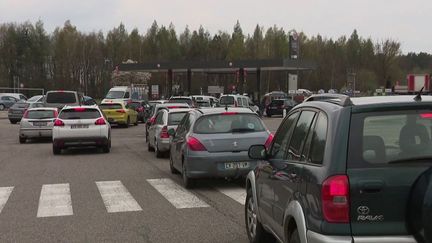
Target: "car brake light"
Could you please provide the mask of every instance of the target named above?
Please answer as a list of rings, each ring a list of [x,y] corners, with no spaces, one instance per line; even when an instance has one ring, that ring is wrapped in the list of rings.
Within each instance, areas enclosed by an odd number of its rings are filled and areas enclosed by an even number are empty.
[[[74,108],[74,111],[78,112],[82,112],[86,110],[86,108],[81,107],[78,107]]]
[[[104,119],[104,118],[101,117],[95,121],[95,125],[106,125],[106,123]]]
[[[161,131],[160,136],[160,138],[169,138],[168,129],[168,127],[166,126],[164,126]]]
[[[28,111],[24,111],[26,112],[24,113],[23,118],[28,118]]]
[[[189,137],[187,140],[187,144],[190,150],[191,149],[193,151],[206,151],[206,149],[204,145],[197,139],[193,137]]]
[[[321,194],[323,215],[325,220],[330,223],[349,223],[349,183],[347,175],[337,175],[328,178],[323,182]]]
[[[422,113],[424,114],[420,114],[421,118],[426,119],[431,119],[432,117],[432,113]]]
[[[235,115],[239,113],[236,112],[225,112],[221,113],[221,115]]]
[[[126,111],[122,109],[118,109],[120,110],[116,110],[116,112],[121,113],[126,113]]]
[[[266,145],[264,146],[268,149],[270,146],[274,137],[275,136],[271,133],[270,133],[264,145]]]
[[[54,122],[54,126],[58,126],[61,127],[65,125],[63,121],[59,119],[56,119]]]
[[[169,106],[166,108],[171,109],[177,109],[182,107],[179,106]]]
[[[151,123],[149,124],[154,124],[155,122],[155,117],[151,117],[149,121]]]

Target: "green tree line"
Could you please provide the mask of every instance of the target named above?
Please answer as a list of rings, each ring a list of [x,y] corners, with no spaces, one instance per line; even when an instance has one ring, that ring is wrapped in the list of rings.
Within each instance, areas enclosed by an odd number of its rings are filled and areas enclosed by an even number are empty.
[[[102,97],[109,85],[113,68],[118,64],[128,60],[139,62],[156,61],[267,59],[276,58],[289,58],[289,33],[278,25],[267,28],[257,25],[253,33],[249,34],[244,33],[239,22],[235,24],[231,33],[222,31],[212,34],[202,26],[195,31],[187,27],[178,34],[173,24],[168,26],[158,25],[156,20],[145,33],[140,33],[137,28],[128,33],[123,23],[107,32],[81,32],[69,20],[61,27],[56,28],[52,33],[47,33],[41,20],[33,24],[29,22],[0,24],[0,86],[12,86],[16,79],[26,87],[42,87],[46,89],[68,89],[79,90],[95,97]],[[317,63],[317,70],[300,72],[299,87],[313,90],[334,88],[339,89],[345,88],[348,73],[355,73],[357,89],[364,91],[373,90],[381,86],[390,87],[398,81],[404,82],[407,73],[431,73],[432,55],[425,53],[414,53],[402,54],[400,43],[391,39],[375,41],[371,38],[362,38],[355,29],[350,36],[342,36],[338,39],[326,38],[320,35],[307,37],[304,33],[299,33],[300,43],[300,59],[311,61]],[[274,90],[285,90],[287,73],[281,71],[277,72],[262,72],[263,86],[258,88],[263,92]],[[153,75],[151,82],[164,82],[165,75]],[[218,75],[212,79],[228,79],[227,83],[234,79],[234,75],[222,77]]]

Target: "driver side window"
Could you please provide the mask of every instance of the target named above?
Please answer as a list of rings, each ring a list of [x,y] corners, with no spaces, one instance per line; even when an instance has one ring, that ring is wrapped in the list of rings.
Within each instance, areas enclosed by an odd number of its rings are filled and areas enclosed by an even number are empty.
[[[283,122],[276,134],[270,153],[270,159],[284,159],[286,153],[288,148],[289,139],[294,127],[298,117],[299,113],[300,112],[296,112],[292,114]]]

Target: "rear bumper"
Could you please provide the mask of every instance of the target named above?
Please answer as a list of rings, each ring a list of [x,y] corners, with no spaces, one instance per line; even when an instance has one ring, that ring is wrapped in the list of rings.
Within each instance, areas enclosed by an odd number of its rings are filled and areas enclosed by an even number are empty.
[[[186,173],[188,177],[195,178],[235,178],[245,176],[252,170],[256,167],[258,161],[251,161],[248,156],[247,151],[237,153],[227,152],[214,153],[204,152],[200,152],[199,155],[189,155],[185,157],[186,169]],[[229,162],[249,162],[249,167],[247,168],[225,169],[225,163]]]
[[[158,147],[159,151],[164,152],[168,152],[170,149],[170,139],[163,139],[159,138],[157,139],[158,145]]]
[[[53,145],[61,148],[74,147],[96,146],[103,146],[108,145],[109,141],[110,140],[106,137],[79,137],[75,138],[59,138],[53,139]]]
[[[359,237],[345,236],[335,236],[323,235],[309,230],[307,233],[307,242],[310,243],[417,243],[413,236],[363,236]]]
[[[123,115],[121,116],[108,116],[107,119],[110,124],[126,124],[127,122],[127,115]]]
[[[19,131],[20,137],[26,138],[30,138],[47,137],[52,137],[52,129],[48,128],[38,128],[30,129],[32,128],[29,128],[25,129],[20,129],[20,133]]]

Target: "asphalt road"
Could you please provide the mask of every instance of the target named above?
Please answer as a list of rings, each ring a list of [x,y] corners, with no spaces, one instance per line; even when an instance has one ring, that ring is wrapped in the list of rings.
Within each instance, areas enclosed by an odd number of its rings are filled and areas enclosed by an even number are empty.
[[[8,120],[0,119],[0,242],[185,242],[247,242],[244,223],[244,209],[242,205],[245,195],[241,181],[231,182],[223,180],[202,180],[194,190],[183,190],[180,176],[170,174],[168,159],[156,159],[153,153],[146,150],[144,126],[126,128],[112,128],[112,151],[108,154],[104,154],[94,149],[71,150],[59,156],[53,156],[50,141],[29,142],[22,145],[18,143],[18,133],[19,125],[11,125]],[[264,119],[270,131],[275,132],[282,118]]]

